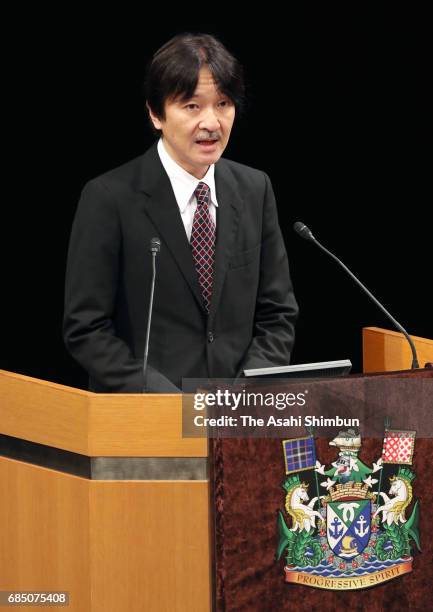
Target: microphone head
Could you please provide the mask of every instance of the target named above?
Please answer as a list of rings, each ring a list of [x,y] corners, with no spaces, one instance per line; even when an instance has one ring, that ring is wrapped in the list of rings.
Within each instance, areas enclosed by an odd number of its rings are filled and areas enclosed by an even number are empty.
[[[150,241],[150,252],[155,253],[159,253],[161,248],[161,242],[159,238],[155,237],[153,237]]]
[[[294,223],[293,228],[295,232],[303,238],[310,241],[315,241],[315,239],[310,229],[303,223],[299,221]]]

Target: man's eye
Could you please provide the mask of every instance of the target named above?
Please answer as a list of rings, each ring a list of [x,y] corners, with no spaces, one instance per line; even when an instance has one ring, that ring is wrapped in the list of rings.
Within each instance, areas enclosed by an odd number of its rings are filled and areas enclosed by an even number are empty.
[[[191,104],[186,105],[185,108],[193,110],[193,109],[198,108],[198,105],[196,104],[191,103]]]

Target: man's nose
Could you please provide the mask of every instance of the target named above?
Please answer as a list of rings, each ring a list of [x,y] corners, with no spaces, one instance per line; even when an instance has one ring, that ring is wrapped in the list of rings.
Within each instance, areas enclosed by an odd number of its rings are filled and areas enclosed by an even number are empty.
[[[207,109],[201,119],[199,126],[200,129],[204,129],[210,132],[218,130],[220,128],[220,124],[218,118],[213,109]]]

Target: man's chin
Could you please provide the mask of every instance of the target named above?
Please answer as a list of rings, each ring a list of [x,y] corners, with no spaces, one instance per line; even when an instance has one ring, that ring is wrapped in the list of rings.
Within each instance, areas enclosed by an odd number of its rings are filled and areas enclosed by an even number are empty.
[[[206,152],[198,156],[198,163],[201,164],[211,165],[216,163],[220,158],[222,154],[222,150],[217,150],[219,151],[210,152],[206,153]]]
[[[196,155],[188,160],[188,162],[181,164],[185,169],[189,168],[188,172],[194,176],[198,174],[205,175],[209,167],[217,162],[221,158],[222,152],[221,150],[217,151],[212,154],[206,154]]]

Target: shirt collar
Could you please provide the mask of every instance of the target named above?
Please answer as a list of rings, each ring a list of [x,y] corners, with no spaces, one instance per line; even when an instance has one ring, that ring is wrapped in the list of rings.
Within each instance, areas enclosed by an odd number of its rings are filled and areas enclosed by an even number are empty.
[[[163,166],[170,179],[179,208],[181,213],[184,213],[186,208],[194,194],[198,184],[202,182],[206,183],[210,189],[211,202],[216,206],[218,206],[216,195],[215,178],[215,164],[210,165],[206,174],[202,179],[198,179],[189,173],[173,160],[166,150],[161,137],[160,139],[157,148]]]

